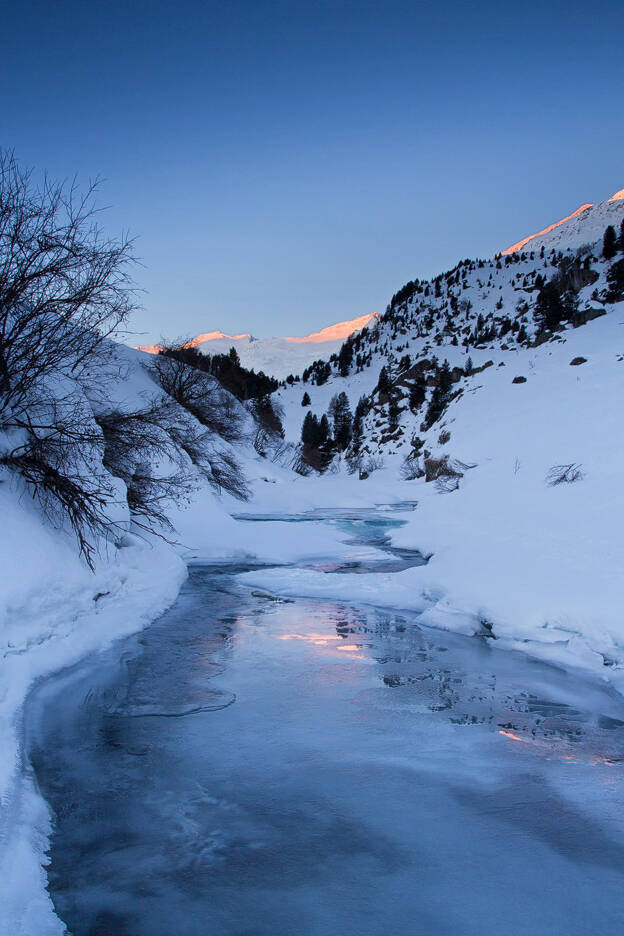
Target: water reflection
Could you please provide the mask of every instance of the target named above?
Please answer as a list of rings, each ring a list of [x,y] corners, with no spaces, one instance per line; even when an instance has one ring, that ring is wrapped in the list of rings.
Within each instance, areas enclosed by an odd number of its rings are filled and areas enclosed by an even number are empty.
[[[285,614],[298,616],[301,606],[320,606],[335,634],[312,631],[288,632],[275,635],[279,640],[303,642],[322,655],[357,654],[360,659],[376,665],[378,679],[384,687],[393,691],[392,707],[403,711],[438,713],[454,725],[487,725],[503,737],[526,744],[539,742],[540,748],[565,759],[582,757],[596,763],[612,764],[624,759],[624,724],[621,717],[624,707],[621,696],[600,683],[586,683],[553,666],[514,653],[493,651],[487,641],[439,632],[419,625],[417,616],[329,602],[299,602],[296,609]],[[309,610],[303,620],[309,620]]]
[[[587,935],[616,930],[624,908],[624,830],[596,793],[620,802],[622,771],[617,762],[624,749],[624,712],[621,699],[601,685],[581,682],[552,667],[514,653],[493,652],[488,641],[422,628],[417,616],[325,601],[274,602],[241,588],[222,568],[194,567],[175,607],[146,631],[42,685],[29,701],[27,734],[34,770],[56,817],[49,876],[51,896],[73,936],[291,936],[349,936],[430,933],[477,936],[494,928],[508,936]],[[575,807],[557,769],[560,761],[568,772],[592,770],[594,800]],[[600,869],[600,901],[586,871],[588,862]]]

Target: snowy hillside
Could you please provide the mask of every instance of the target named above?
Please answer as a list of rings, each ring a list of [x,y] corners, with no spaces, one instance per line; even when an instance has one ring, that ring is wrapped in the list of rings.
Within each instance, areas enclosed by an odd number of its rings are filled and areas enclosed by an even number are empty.
[[[602,235],[606,226],[610,224],[617,226],[621,220],[623,209],[624,190],[619,190],[608,200],[597,205],[586,204],[577,209],[573,214],[537,233],[527,237],[503,251],[504,255],[524,250],[537,251],[543,247],[548,250],[554,248],[558,250],[565,248],[572,249],[596,242]]]
[[[377,316],[369,314],[347,321],[340,322],[304,337],[288,337],[254,338],[251,334],[228,335],[218,331],[202,334],[186,343],[183,347],[193,347],[208,355],[227,354],[233,346],[236,350],[242,366],[283,380],[290,374],[299,374],[316,359],[325,360],[338,351],[344,340],[370,323]],[[146,352],[158,353],[159,345],[141,347]]]
[[[397,294],[377,327],[367,329],[350,343],[348,374],[339,376],[339,360],[278,391],[288,438],[298,440],[306,413],[329,414],[328,425],[332,428],[332,399],[344,392],[352,412],[364,397],[361,422],[348,446],[337,453],[331,439],[324,445],[331,468],[325,482],[330,488],[338,476],[368,490],[379,503],[407,490],[419,505],[392,543],[431,556],[428,564],[392,576],[344,575],[338,581],[305,571],[253,573],[248,579],[284,593],[360,598],[394,607],[411,607],[424,613],[423,619],[436,625],[494,637],[500,646],[520,647],[538,656],[586,668],[624,688],[624,632],[621,622],[621,577],[624,560],[620,530],[624,507],[620,468],[624,462],[624,425],[620,416],[624,370],[624,244],[621,240],[613,258],[602,257],[602,239],[606,223],[619,231],[624,217],[624,200],[615,199],[589,210],[570,223],[571,250],[562,239],[567,225],[549,235],[558,244],[484,261],[465,261],[432,282],[411,283]],[[560,318],[549,330],[539,318],[553,294]]]
[[[281,388],[275,395],[285,409],[286,437],[297,442],[307,407],[301,406],[304,392],[310,397],[310,410],[320,417],[336,393],[346,392],[353,412],[361,395],[370,398],[364,421],[363,453],[384,455],[412,452],[412,436],[419,433],[444,360],[453,371],[451,397],[489,379],[488,373],[464,373],[485,366],[510,367],[521,376],[528,368],[527,358],[547,336],[539,336],[534,312],[541,285],[558,277],[571,308],[569,321],[557,333],[557,340],[565,340],[578,327],[618,307],[605,299],[610,287],[606,277],[612,263],[602,258],[602,237],[608,223],[618,232],[624,218],[624,200],[617,197],[593,208],[548,236],[556,239],[556,244],[486,260],[462,260],[456,267],[430,281],[413,281],[399,290],[378,322],[363,329],[344,344],[349,365],[343,378],[337,358],[326,367],[309,368],[301,380]],[[389,372],[395,411],[391,415],[388,396],[377,389],[381,367]],[[410,392],[415,383],[420,384],[424,397],[420,405],[410,404]],[[561,240],[569,227],[573,247]]]

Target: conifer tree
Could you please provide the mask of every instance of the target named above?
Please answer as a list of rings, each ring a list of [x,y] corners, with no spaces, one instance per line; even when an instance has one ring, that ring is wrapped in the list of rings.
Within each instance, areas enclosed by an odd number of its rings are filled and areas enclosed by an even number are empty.
[[[310,405],[311,403],[311,399],[308,392],[306,390],[302,398],[301,405],[302,407],[306,407]]]
[[[388,413],[389,423],[390,427],[393,429],[398,426],[400,413],[399,402],[399,396],[395,393],[390,397]]]
[[[333,397],[328,408],[328,414],[333,418],[334,438],[334,443],[339,450],[343,450],[347,448],[350,442],[352,433],[352,417],[349,405],[349,401],[346,393],[342,392]]]
[[[391,384],[386,367],[382,366],[379,376],[376,390],[381,394],[385,395],[389,395],[391,391]]]
[[[338,367],[340,376],[344,377],[348,376],[353,360],[353,345],[351,341],[347,339],[341,348],[338,357]]]
[[[605,260],[609,260],[614,257],[617,249],[617,239],[615,229],[611,224],[605,230],[603,240],[603,247],[602,254]]]
[[[410,387],[409,398],[409,404],[412,411],[417,411],[424,402],[426,395],[426,385],[423,374],[421,374]]]
[[[304,445],[315,445],[318,434],[318,421],[316,416],[310,411],[308,411],[303,422],[301,436],[301,440]]]
[[[452,385],[452,376],[448,360],[445,360],[439,372],[438,379],[438,386],[442,395],[447,394]]]
[[[536,300],[534,314],[535,320],[541,330],[545,330],[552,331],[558,328],[565,316],[565,310],[563,302],[555,283],[548,281],[541,289]]]
[[[367,396],[361,396],[355,410],[352,428],[352,449],[355,455],[358,453],[360,448],[363,434],[363,421],[369,409],[369,402]]]

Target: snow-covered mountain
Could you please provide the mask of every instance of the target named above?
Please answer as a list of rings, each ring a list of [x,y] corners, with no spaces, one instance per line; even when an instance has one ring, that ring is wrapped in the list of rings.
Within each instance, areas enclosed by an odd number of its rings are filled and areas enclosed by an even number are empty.
[[[331,471],[352,472],[353,482],[391,500],[406,478],[417,509],[393,538],[393,544],[432,556],[427,566],[406,570],[397,576],[343,575],[338,583],[311,572],[284,570],[254,576],[280,593],[345,598],[355,596],[390,607],[424,607],[423,623],[497,637],[499,646],[516,647],[547,659],[586,668],[624,688],[624,632],[621,625],[621,572],[624,562],[621,528],[624,506],[621,467],[624,462],[624,425],[621,416],[624,365],[624,201],[621,192],[609,201],[593,206],[510,254],[462,262],[430,281],[412,281],[397,292],[378,324],[349,340],[352,353],[348,369],[334,361],[277,390],[288,438],[299,440],[305,415],[327,416],[331,430],[337,394],[345,393],[353,414],[359,401],[361,418],[356,438],[332,459]],[[607,224],[620,236],[613,256],[603,257],[603,237]],[[542,315],[552,302],[554,322],[545,328]]]
[[[617,192],[606,201],[595,205],[591,203],[583,204],[570,215],[536,233],[523,238],[502,252],[505,256],[526,249],[531,251],[564,247],[570,249],[593,243],[602,237],[605,227],[610,224],[619,225],[623,211],[624,189]]]
[[[526,242],[524,251],[516,246],[494,258],[467,260],[429,281],[412,281],[397,292],[384,312],[362,332],[347,339],[353,353],[347,376],[340,376],[338,361],[332,362],[327,373],[322,367],[276,393],[285,410],[287,435],[296,440],[305,414],[300,401],[305,390],[309,394],[313,411],[324,412],[335,392],[346,391],[353,409],[361,395],[370,396],[374,406],[364,422],[369,450],[386,454],[409,451],[411,437],[423,420],[425,404],[413,415],[406,396],[418,372],[425,374],[427,404],[436,381],[436,364],[446,360],[458,373],[470,357],[475,368],[498,356],[501,366],[511,366],[533,352],[537,329],[533,311],[541,283],[561,276],[564,266],[568,271],[563,278],[573,289],[574,320],[567,327],[578,326],[614,308],[605,301],[609,263],[602,256],[602,240],[606,226],[612,225],[618,234],[624,217],[624,189],[603,203],[586,207]],[[401,413],[395,428],[389,431],[387,401],[383,404],[375,393],[381,367],[386,367],[397,392],[401,394]],[[558,332],[558,340],[567,340],[567,331]]]
[[[185,343],[184,347],[194,347],[206,354],[227,354],[232,347],[236,349],[242,366],[283,380],[290,374],[299,374],[317,359],[325,360],[338,351],[344,340],[379,317],[372,313],[337,323],[303,337],[286,337],[254,338],[250,333],[229,335],[218,330],[201,334]],[[151,345],[138,348],[151,353],[158,353],[160,345]]]

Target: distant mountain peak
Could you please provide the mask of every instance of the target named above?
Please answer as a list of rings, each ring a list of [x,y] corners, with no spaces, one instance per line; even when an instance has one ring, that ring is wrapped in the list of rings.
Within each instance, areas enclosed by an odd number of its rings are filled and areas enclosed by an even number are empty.
[[[255,338],[249,333],[230,335],[220,330],[203,333],[182,344],[183,348],[196,348],[207,354],[227,354],[231,346],[235,347],[243,366],[263,371],[282,380],[290,373],[300,373],[316,359],[329,357],[338,351],[344,340],[370,323],[379,321],[378,313],[371,313],[331,325],[302,337],[287,337]],[[163,346],[157,345],[139,346],[138,350],[158,355]]]
[[[373,319],[378,320],[379,316],[375,313],[370,313],[326,327],[319,331],[311,333],[304,337],[288,337],[284,339],[289,342],[300,343],[320,343],[328,341],[344,340],[356,331],[360,330],[366,326]]]
[[[246,339],[250,340],[255,340],[250,333],[243,333],[234,335],[230,335],[219,330],[213,330],[215,331],[201,334],[185,343],[184,342],[183,348],[196,347],[204,342],[223,339],[232,340],[241,340]]]

